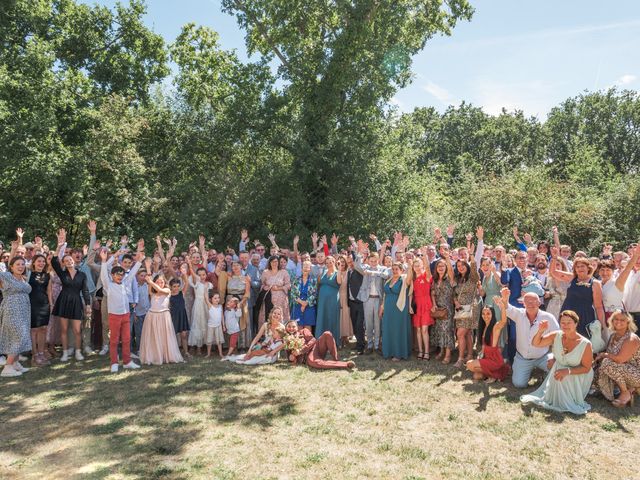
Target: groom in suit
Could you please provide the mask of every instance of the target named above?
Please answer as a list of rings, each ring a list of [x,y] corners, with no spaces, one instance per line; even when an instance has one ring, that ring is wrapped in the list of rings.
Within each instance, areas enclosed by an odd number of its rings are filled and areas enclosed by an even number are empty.
[[[501,283],[510,290],[509,304],[517,308],[523,308],[518,300],[521,296],[522,286],[522,275],[526,267],[527,257],[527,253],[523,251],[518,251],[515,258],[516,267],[509,269],[503,271],[501,277]],[[503,353],[512,365],[516,352],[516,329],[515,324],[510,318],[508,321],[508,342]]]
[[[365,329],[364,306],[363,301],[359,298],[363,282],[363,275],[355,269],[355,264],[354,260],[356,255],[355,251],[351,250],[351,255],[347,256],[347,263],[348,269],[347,284],[348,302],[352,326],[356,340],[356,351],[358,355],[363,355],[366,346],[365,335]]]

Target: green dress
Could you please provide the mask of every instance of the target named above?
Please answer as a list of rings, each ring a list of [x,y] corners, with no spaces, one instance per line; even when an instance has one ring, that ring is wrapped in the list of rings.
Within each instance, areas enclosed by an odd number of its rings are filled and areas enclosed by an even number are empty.
[[[330,331],[335,339],[340,339],[340,315],[339,292],[339,285],[337,282],[337,271],[330,275],[325,271],[321,275],[318,285],[317,312],[315,334],[318,339],[325,331]]]
[[[579,415],[584,414],[592,408],[585,400],[591,386],[594,374],[592,369],[587,373],[567,376],[561,381],[555,380],[554,375],[557,370],[567,368],[574,368],[580,366],[584,350],[591,343],[585,338],[580,336],[580,342],[572,351],[565,355],[563,351],[562,340],[562,332],[557,332],[552,347],[552,352],[556,361],[541,386],[531,394],[521,396],[521,403],[534,403],[547,409],[563,412],[569,412]]]
[[[385,297],[384,298],[384,309],[381,328],[382,332],[382,353],[384,358],[389,358],[394,357],[404,359],[409,359],[411,352],[411,324],[408,310],[409,302],[407,298],[404,308],[401,312],[396,305],[402,288],[403,280],[399,279],[391,288],[390,282],[386,282],[384,286]]]

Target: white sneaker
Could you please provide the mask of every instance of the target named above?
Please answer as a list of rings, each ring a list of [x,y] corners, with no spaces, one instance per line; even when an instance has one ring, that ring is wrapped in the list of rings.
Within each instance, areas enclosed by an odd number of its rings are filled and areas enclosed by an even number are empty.
[[[75,348],[69,348],[67,351],[68,356],[70,357],[74,354],[75,350]]]
[[[140,367],[140,366],[132,361],[130,361],[130,362],[124,365],[123,364],[123,368],[128,369],[139,369]]]
[[[139,360],[140,357],[136,354],[135,353],[131,353],[130,356],[133,359]]]
[[[64,351],[60,359],[61,362],[67,362],[69,359],[69,353],[68,355],[67,351]]]
[[[115,363],[111,365],[111,370],[110,368],[111,373],[117,373],[119,368],[119,364]]]
[[[27,361],[28,359],[29,358],[25,356],[20,354],[18,360],[21,361]]]
[[[85,346],[84,350],[84,354],[87,356],[92,355],[94,353],[92,348],[88,346]]]
[[[225,356],[221,358],[220,361],[229,361],[229,357],[227,356]]]
[[[19,361],[15,361],[13,366],[15,370],[16,370],[22,373],[28,372],[31,369],[22,366]]]
[[[82,354],[80,350],[76,350],[75,353],[75,359],[78,361],[82,361],[84,360],[84,356]]]
[[[11,365],[6,364],[0,374],[0,377],[14,377],[22,375],[22,372],[21,372],[17,370]]]
[[[107,355],[109,351],[109,346],[107,345],[105,345],[99,352],[98,354],[102,356]]]
[[[6,357],[4,355],[0,355],[0,366],[5,366],[6,364]]]

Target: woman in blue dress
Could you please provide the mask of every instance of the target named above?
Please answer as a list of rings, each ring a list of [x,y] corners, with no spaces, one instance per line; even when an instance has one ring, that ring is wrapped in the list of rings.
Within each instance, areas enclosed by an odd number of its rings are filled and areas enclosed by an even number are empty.
[[[411,353],[411,326],[408,301],[408,285],[411,281],[411,273],[402,276],[403,268],[401,263],[397,262],[392,265],[392,276],[384,285],[384,296],[382,326],[382,353],[384,358],[390,358],[394,361],[410,358]],[[410,267],[409,272],[413,271]]]
[[[326,331],[330,331],[335,339],[340,339],[340,310],[339,297],[340,277],[336,268],[335,259],[330,256],[326,258],[325,264],[326,268],[321,275],[318,281],[317,317],[315,335],[317,339]]]
[[[565,300],[560,311],[570,310],[576,312],[579,318],[577,330],[579,334],[589,339],[591,338],[591,332],[589,325],[597,319],[604,330],[605,322],[604,307],[602,299],[602,286],[600,281],[593,278],[593,269],[587,258],[575,258],[573,265],[573,272],[566,272],[558,269],[557,254],[559,249],[552,247],[552,260],[550,268],[550,276],[559,281],[570,282]]]
[[[298,278],[294,277],[292,284],[291,297],[293,305],[291,311],[292,311],[291,318],[298,321],[298,324],[302,327],[306,326],[310,327],[313,332],[316,322],[317,279],[311,273],[312,266],[310,261],[305,261],[302,265],[302,275]]]

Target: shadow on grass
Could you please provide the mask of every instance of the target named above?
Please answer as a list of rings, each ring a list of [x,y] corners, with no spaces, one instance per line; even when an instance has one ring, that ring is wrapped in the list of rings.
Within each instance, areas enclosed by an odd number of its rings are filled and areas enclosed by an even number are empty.
[[[254,368],[196,360],[186,365],[169,365],[146,367],[134,372],[108,373],[108,361],[99,357],[91,357],[81,364],[71,363],[50,368],[35,369],[18,379],[2,382],[2,401],[0,405],[0,422],[3,440],[0,450],[16,456],[38,458],[42,468],[69,468],[69,458],[76,458],[84,452],[95,456],[97,466],[90,472],[64,472],[71,478],[104,478],[116,471],[139,478],[183,478],[178,471],[169,472],[161,460],[166,457],[180,457],[190,443],[198,441],[204,433],[200,415],[208,416],[220,423],[234,423],[269,428],[277,419],[296,414],[298,410],[295,398],[271,388],[253,391],[255,376]],[[38,450],[54,440],[82,436],[82,451],[68,452],[61,450],[42,456]],[[99,462],[108,463],[109,468],[103,468]],[[275,368],[289,368],[285,364]]]

